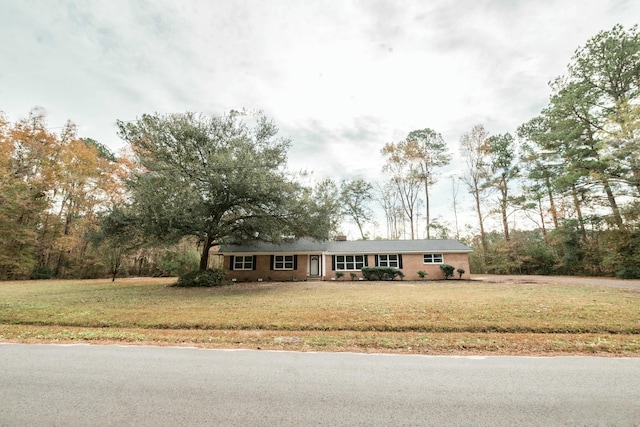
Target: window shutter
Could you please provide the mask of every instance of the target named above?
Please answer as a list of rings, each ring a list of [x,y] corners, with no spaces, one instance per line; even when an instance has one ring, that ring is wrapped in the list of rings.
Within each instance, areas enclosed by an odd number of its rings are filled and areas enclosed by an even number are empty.
[[[293,257],[293,269],[296,270],[297,270],[298,257],[299,256],[295,255]]]
[[[364,255],[364,266],[367,267],[368,265],[368,255]]]
[[[402,254],[398,254],[398,263],[399,269],[402,269],[403,267],[402,258]]]
[[[256,270],[257,268],[257,255],[254,255],[253,258],[253,266],[252,270]]]
[[[335,271],[336,269],[336,257],[334,254],[332,257],[332,271]]]
[[[270,270],[274,270],[274,263],[275,257],[276,256],[272,255],[270,257]]]
[[[229,269],[230,271],[234,270],[234,256],[230,256],[229,258],[230,260],[230,264]]]
[[[379,265],[379,256],[377,255],[375,255],[375,266],[378,267]]]

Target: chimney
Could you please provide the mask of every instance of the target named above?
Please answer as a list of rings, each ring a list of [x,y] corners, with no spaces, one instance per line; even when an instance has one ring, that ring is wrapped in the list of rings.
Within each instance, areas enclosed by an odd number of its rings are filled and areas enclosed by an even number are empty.
[[[347,241],[347,236],[344,234],[338,234],[336,237],[336,241]]]

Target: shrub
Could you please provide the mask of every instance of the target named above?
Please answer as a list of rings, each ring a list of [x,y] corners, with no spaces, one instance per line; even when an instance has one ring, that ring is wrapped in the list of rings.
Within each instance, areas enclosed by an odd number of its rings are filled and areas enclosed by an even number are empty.
[[[225,271],[221,269],[210,269],[206,270],[192,271],[180,276],[177,282],[172,286],[181,287],[210,287],[223,286],[231,284]]]
[[[357,274],[353,272],[350,272],[350,276],[352,281],[355,281],[357,277]]]
[[[340,271],[336,271],[335,275],[336,279],[337,280],[341,280],[339,279],[343,277],[345,273]]]
[[[427,274],[424,270],[419,270],[417,273],[420,278],[420,279],[424,279]]]
[[[450,265],[446,264],[443,264],[439,266],[444,276],[444,279],[447,280],[448,278],[453,276],[454,272],[454,267]]]
[[[31,280],[43,280],[50,279],[54,276],[54,271],[50,268],[46,266],[39,266],[34,269],[31,274],[30,277]]]
[[[462,276],[465,272],[465,270],[461,268],[459,268],[455,271],[459,274],[459,278],[460,280]]]
[[[400,270],[396,268],[390,267],[364,267],[360,270],[365,279],[372,281],[377,281],[381,280],[388,281],[394,280],[397,276],[401,279],[404,278],[404,273]]]
[[[619,269],[616,273],[616,277],[622,279],[635,279],[640,278],[640,268],[635,266],[626,266]]]

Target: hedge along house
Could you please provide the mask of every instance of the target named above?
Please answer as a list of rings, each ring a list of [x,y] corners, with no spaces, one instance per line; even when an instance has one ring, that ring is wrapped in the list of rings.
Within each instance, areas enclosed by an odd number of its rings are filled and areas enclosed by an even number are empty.
[[[418,270],[426,272],[426,279],[436,280],[444,277],[439,265],[448,264],[465,271],[461,278],[470,279],[469,254],[473,250],[456,240],[446,239],[420,240],[366,240],[350,241],[342,240],[321,242],[305,239],[279,244],[274,244],[258,242],[240,246],[226,245],[221,246],[219,253],[224,256],[224,267],[233,281],[284,281],[331,280],[336,278],[336,272],[344,273],[343,280],[350,280],[354,274],[357,279],[362,278],[361,267],[394,267],[400,269],[405,275],[405,280],[419,280]]]

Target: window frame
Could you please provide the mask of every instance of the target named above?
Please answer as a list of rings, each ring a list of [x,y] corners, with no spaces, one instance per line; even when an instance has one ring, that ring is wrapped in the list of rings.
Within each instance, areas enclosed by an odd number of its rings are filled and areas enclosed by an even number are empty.
[[[367,266],[367,255],[353,254],[346,255],[334,255],[335,271],[360,271],[363,267]],[[348,260],[349,257],[352,260]]]
[[[442,253],[424,253],[423,256],[423,264],[444,264],[444,254]],[[431,256],[431,261],[427,261],[427,256]],[[435,259],[438,257],[439,261]]]
[[[401,263],[400,259],[401,259],[399,254],[378,254],[376,257],[376,267],[382,267],[401,268]],[[390,259],[391,257],[395,257],[395,260]],[[384,262],[383,260],[384,257]]]
[[[274,255],[272,269],[280,271],[295,270],[295,255]],[[290,265],[290,267],[287,266]]]
[[[233,261],[233,270],[238,270],[243,271],[254,270],[255,266],[254,262],[256,258],[252,255],[235,255]],[[247,265],[251,266],[247,269]],[[239,262],[240,258],[243,261]]]

